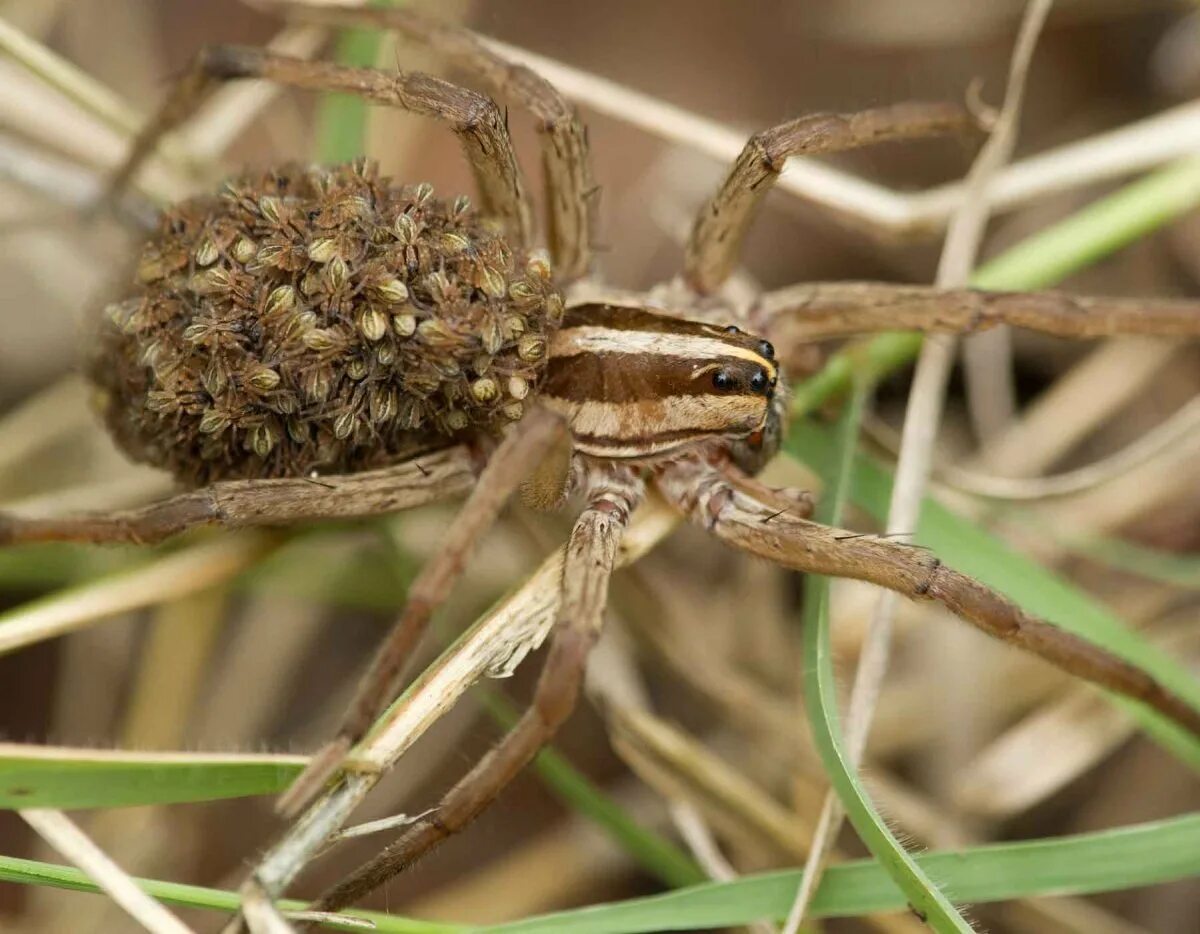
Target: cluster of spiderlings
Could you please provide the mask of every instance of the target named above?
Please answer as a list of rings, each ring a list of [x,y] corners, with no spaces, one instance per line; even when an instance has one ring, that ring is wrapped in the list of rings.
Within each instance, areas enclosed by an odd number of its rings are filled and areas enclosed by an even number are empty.
[[[227,478],[257,478],[353,471],[388,463],[424,437],[498,428],[521,417],[544,369],[549,335],[561,321],[563,305],[543,258],[517,254],[464,197],[451,202],[436,199],[429,184],[393,188],[368,162],[329,168],[290,168],[230,180],[217,195],[195,198],[168,209],[137,264],[137,295],[106,308],[89,367],[108,426],[131,457],[168,469],[189,485]]]

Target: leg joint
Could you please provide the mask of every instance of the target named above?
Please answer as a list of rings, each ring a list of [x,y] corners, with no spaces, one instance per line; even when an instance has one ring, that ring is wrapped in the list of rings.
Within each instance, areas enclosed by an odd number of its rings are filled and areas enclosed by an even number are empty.
[[[943,566],[941,560],[933,556],[926,578],[919,584],[915,587],[913,592],[915,596],[924,597],[928,596],[933,586],[939,571]]]
[[[258,48],[228,44],[218,44],[204,46],[197,55],[197,68],[210,77],[223,80],[261,76],[263,69],[263,53]]]
[[[470,94],[469,102],[465,108],[457,126],[460,132],[476,135],[480,129],[485,127],[495,131],[504,129],[505,123],[503,114],[496,102],[489,97],[473,92],[465,92]]]

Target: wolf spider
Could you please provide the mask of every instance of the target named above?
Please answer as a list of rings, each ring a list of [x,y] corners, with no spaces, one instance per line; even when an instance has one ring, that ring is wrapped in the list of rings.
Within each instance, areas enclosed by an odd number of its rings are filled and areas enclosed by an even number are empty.
[[[232,185],[221,198],[189,202],[172,214],[143,258],[142,293],[113,311],[113,334],[161,338],[153,354],[92,366],[114,397],[108,419],[135,455],[170,467],[196,489],[137,510],[47,519],[0,515],[0,544],[44,540],[155,542],[200,525],[240,527],[373,515],[469,493],[439,549],[414,580],[399,619],[379,650],[339,731],[285,796],[282,809],[293,814],[324,786],[401,686],[406,661],[467,563],[471,548],[519,486],[531,502],[554,508],[574,491],[584,502],[567,544],[556,626],[532,704],[516,725],[429,813],[314,904],[329,911],[352,903],[462,828],[486,807],[554,734],[576,703],[589,650],[599,635],[608,584],[623,531],[649,485],[721,541],[794,570],[859,579],[944,606],[966,621],[1095,684],[1139,700],[1199,736],[1200,713],[1137,667],[1023,610],[925,551],[812,523],[808,499],[769,489],[753,478],[777,448],[785,417],[784,367],[798,360],[807,342],[889,328],[966,333],[1005,323],[1078,339],[1131,333],[1200,335],[1200,304],[1186,301],[1107,300],[1054,293],[1003,294],[869,283],[808,283],[761,295],[747,306],[721,297],[749,226],[789,157],[972,129],[972,117],[955,105],[910,103],[849,114],[802,117],[754,135],[691,228],[681,278],[653,295],[625,294],[618,303],[569,304],[564,290],[589,276],[595,194],[584,126],[557,90],[529,69],[508,63],[468,31],[432,23],[405,10],[271,4],[309,22],[381,27],[427,45],[536,117],[545,177],[549,264],[532,251],[532,212],[501,109],[490,98],[431,76],[297,60],[256,48],[218,46],[203,51],[139,138],[113,186],[119,192],[166,132],[183,121],[217,84],[234,78],[261,78],[309,90],[345,92],[441,120],[459,137],[479,187],[480,210],[432,201],[426,186],[392,187],[361,165],[328,170],[285,169]],[[259,243],[265,236],[308,251],[289,266]],[[417,386],[394,367],[398,357],[417,370],[431,362],[442,368]],[[144,438],[151,408],[174,436]],[[162,364],[162,340],[193,347]],[[256,333],[275,314],[283,336]],[[128,352],[119,337],[111,337],[106,353]],[[222,239],[211,232],[227,222],[238,229]],[[220,401],[241,390],[238,405]]]

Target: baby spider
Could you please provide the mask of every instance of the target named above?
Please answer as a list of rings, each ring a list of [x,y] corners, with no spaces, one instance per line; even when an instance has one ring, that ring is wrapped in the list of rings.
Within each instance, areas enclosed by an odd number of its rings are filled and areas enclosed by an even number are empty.
[[[467,562],[471,548],[518,487],[531,504],[554,509],[575,493],[583,504],[567,545],[556,628],[531,707],[507,736],[391,845],[317,901],[327,911],[357,900],[478,815],[549,739],[575,706],[588,653],[599,635],[608,581],[628,519],[650,485],[719,539],[791,569],[860,579],[947,607],[959,617],[1082,678],[1141,701],[1198,735],[1200,713],[1136,667],[1036,617],[926,552],[884,539],[853,535],[807,521],[808,502],[767,489],[753,477],[778,448],[786,407],[784,367],[812,340],[897,327],[964,332],[1003,322],[1079,338],[1124,333],[1200,335],[1200,304],[1086,299],[1051,293],[1005,295],[866,283],[806,284],[763,295],[741,308],[717,294],[737,262],[745,232],[788,157],[972,129],[971,117],[956,105],[910,103],[852,114],[803,117],[754,135],[693,226],[681,279],[660,297],[626,295],[620,302],[567,304],[563,289],[589,276],[594,190],[584,128],[561,94],[532,71],[505,61],[471,33],[424,20],[405,10],[284,4],[289,13],[312,23],[385,27],[429,46],[536,116],[546,182],[548,260],[533,249],[531,210],[502,112],[490,98],[436,78],[302,61],[254,48],[222,46],[205,49],[139,139],[113,187],[125,186],[164,133],[183,122],[220,81],[254,77],[310,90],[346,92],[443,121],[459,138],[478,184],[478,206],[435,198],[429,185],[395,186],[366,163],[326,168],[290,167],[248,175],[166,210],[138,265],[135,290],[105,314],[89,367],[112,433],[131,456],[171,470],[192,491],[135,511],[51,519],[0,515],[0,543],[57,539],[152,542],[199,525],[245,526],[378,514],[469,492],[437,552],[413,582],[400,618],[380,649],[335,739],[317,755],[281,805],[293,814],[323,788],[401,685],[406,661]]]

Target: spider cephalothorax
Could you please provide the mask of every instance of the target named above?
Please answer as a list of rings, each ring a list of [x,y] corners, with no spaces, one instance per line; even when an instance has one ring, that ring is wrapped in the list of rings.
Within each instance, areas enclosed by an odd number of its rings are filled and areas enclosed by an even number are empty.
[[[328,168],[287,167],[232,179],[215,195],[192,198],[165,211],[136,268],[137,293],[105,310],[89,367],[107,423],[130,456],[166,468],[190,485],[237,477],[260,478],[358,470],[386,463],[412,450],[420,438],[479,429],[494,431],[520,418],[545,369],[548,337],[561,319],[563,305],[544,258],[515,249],[461,197],[449,202],[436,198],[429,184],[397,186],[378,176],[373,163],[361,162]]]

